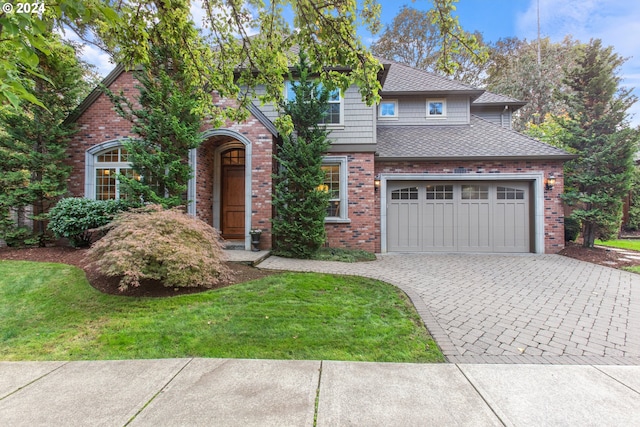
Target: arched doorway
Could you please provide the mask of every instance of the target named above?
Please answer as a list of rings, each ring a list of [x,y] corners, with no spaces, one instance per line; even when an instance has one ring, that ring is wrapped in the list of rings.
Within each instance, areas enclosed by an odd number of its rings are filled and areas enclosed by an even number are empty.
[[[224,239],[244,239],[245,233],[245,149],[240,147],[234,147],[220,153],[220,163],[221,167],[220,186],[221,191],[220,198],[220,231]]]

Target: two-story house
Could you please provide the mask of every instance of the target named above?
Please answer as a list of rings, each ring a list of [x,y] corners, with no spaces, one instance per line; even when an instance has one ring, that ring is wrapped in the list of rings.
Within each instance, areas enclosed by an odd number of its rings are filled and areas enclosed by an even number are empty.
[[[326,222],[328,242],[331,247],[358,248],[373,252],[513,252],[556,253],[564,247],[562,202],[559,197],[563,189],[563,164],[570,156],[565,152],[511,130],[511,116],[523,103],[395,62],[383,61],[384,69],[380,74],[382,102],[371,107],[363,103],[356,87],[332,94],[326,122],[332,144],[324,159],[325,185],[331,196]],[[224,127],[205,130],[203,143],[188,156],[195,173],[189,184],[189,212],[220,230],[225,239],[242,241],[246,249],[250,248],[249,229],[263,229],[262,249],[271,247],[272,191],[273,154],[280,138],[272,121],[277,117],[276,108],[255,104],[250,107],[251,117],[243,123],[227,123]],[[80,129],[70,144],[68,161],[73,168],[69,189],[73,195],[99,199],[119,198],[117,175],[131,169],[122,146],[123,139],[131,136],[130,124],[115,113],[109,99],[97,90],[90,94],[69,119],[75,121]],[[135,83],[132,74],[118,66],[102,83],[116,93],[125,88],[131,94]]]

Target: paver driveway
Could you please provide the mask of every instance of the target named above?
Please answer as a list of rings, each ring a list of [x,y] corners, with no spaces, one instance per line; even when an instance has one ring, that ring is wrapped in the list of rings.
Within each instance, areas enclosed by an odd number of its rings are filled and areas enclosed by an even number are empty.
[[[260,264],[260,268],[280,270],[309,271],[366,276],[391,283],[403,289],[413,301],[429,330],[451,363],[550,363],[573,364],[640,364],[640,275],[576,260],[558,255],[434,254],[390,254],[378,256],[377,262],[351,263],[291,260],[272,256]]]

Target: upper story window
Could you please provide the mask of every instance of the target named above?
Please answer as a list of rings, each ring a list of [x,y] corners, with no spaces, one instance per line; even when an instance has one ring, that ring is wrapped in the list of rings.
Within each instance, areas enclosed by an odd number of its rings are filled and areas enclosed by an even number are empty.
[[[379,111],[378,117],[381,119],[392,119],[398,117],[398,100],[382,100],[378,108],[378,113]]]
[[[430,99],[426,101],[426,114],[427,118],[433,118],[446,117],[447,112],[446,111],[446,99]]]
[[[339,89],[336,89],[329,92],[327,113],[323,118],[320,123],[330,126],[338,126],[343,125],[343,99]],[[285,83],[286,98],[289,102],[295,100],[295,93],[292,88],[290,80]]]

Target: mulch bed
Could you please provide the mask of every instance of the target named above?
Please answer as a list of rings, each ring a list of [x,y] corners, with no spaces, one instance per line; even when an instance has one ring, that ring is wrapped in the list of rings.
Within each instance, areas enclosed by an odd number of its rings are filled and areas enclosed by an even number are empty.
[[[640,265],[640,261],[624,259],[624,255],[617,251],[600,247],[588,248],[583,247],[581,242],[568,242],[559,254],[573,258],[613,268],[619,268]]]
[[[90,284],[99,291],[109,294],[139,297],[164,297],[196,293],[212,289],[200,287],[178,288],[166,287],[157,281],[142,281],[140,287],[131,287],[125,291],[118,290],[119,277],[109,277],[99,274],[85,259],[87,249],[77,249],[65,246],[53,246],[43,248],[0,248],[0,259],[11,260],[20,260],[61,263],[75,266],[84,270]],[[264,277],[276,273],[269,271],[263,271],[249,265],[227,262],[233,273],[233,280],[217,284],[215,289]]]

